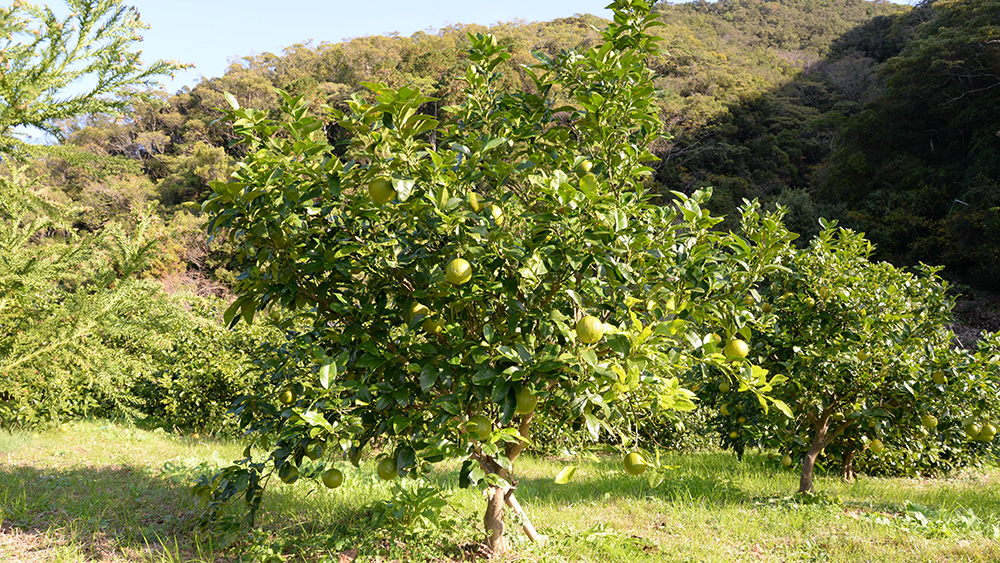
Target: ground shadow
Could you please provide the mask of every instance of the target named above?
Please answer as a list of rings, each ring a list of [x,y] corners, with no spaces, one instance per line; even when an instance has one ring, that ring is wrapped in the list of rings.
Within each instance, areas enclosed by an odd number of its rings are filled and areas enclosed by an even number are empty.
[[[64,551],[82,554],[87,560],[132,560],[158,554],[169,560],[187,560],[196,555],[205,558],[204,548],[211,552],[211,545],[195,546],[194,535],[197,516],[188,478],[125,465],[98,468],[84,467],[42,469],[35,467],[11,464],[0,467],[0,553],[10,561],[33,560],[38,553]]]

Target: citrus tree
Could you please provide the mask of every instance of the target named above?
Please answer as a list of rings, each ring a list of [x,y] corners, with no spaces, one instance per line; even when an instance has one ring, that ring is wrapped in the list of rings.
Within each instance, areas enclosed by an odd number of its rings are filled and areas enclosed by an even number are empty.
[[[236,494],[246,494],[253,519],[267,475],[275,473],[285,482],[330,471],[329,450],[342,451],[357,463],[367,445],[379,444],[379,475],[386,479],[414,475],[443,460],[462,459],[461,484],[486,487],[488,501],[484,520],[491,549],[504,551],[504,507],[520,512],[527,535],[537,538],[514,493],[513,462],[530,442],[531,422],[539,412],[595,440],[614,432],[629,473],[660,474],[655,454],[635,450],[636,420],[693,407],[692,393],[680,386],[676,375],[710,363],[759,392],[746,361],[726,362],[722,343],[706,334],[705,325],[749,332],[741,303],[745,292],[776,266],[772,262],[792,237],[776,217],[748,204],[739,234],[712,232],[717,221],[702,206],[710,193],[676,194],[670,206],[652,205],[645,183],[650,144],[662,134],[645,60],[658,54],[649,28],[658,24],[643,1],[614,2],[615,17],[600,45],[585,52],[569,52],[522,70],[534,85],[529,92],[504,92],[497,87],[508,53],[492,36],[472,35],[464,101],[439,118],[420,112],[429,99],[412,88],[369,84],[370,96],[356,96],[343,108],[329,110],[329,120],[311,114],[302,100],[286,95],[278,118],[240,106],[231,96],[228,115],[248,152],[231,182],[217,183],[204,206],[210,231],[229,233],[247,264],[226,320],[251,322],[259,313],[285,328],[290,339],[259,362],[272,392],[238,399],[233,411],[267,454],[264,459],[251,455],[196,488],[213,508]],[[332,122],[345,132],[350,146],[331,146],[326,133]],[[556,480],[566,481],[574,469],[570,465]]]
[[[731,384],[724,380],[713,398],[721,404],[719,417],[725,444],[740,451],[749,444],[782,447],[785,465],[801,455],[800,493],[812,492],[817,457],[828,452],[840,461],[845,478],[853,478],[855,454],[867,450],[867,456],[881,456],[888,441],[923,443],[931,434],[952,428],[951,420],[970,405],[974,395],[989,391],[986,376],[975,393],[969,385],[971,364],[962,352],[951,350],[953,336],[948,328],[953,301],[933,267],[925,267],[915,274],[868,260],[873,246],[860,234],[825,223],[822,231],[807,248],[794,253],[786,263],[790,269],[775,276],[761,290],[763,302],[756,308],[755,329],[756,345],[750,357],[771,373],[781,373],[788,381],[770,392],[793,407],[793,417],[779,417],[761,412],[754,403],[726,394]],[[968,388],[953,394],[946,391],[949,380],[953,390]],[[938,429],[940,418],[949,422]]]

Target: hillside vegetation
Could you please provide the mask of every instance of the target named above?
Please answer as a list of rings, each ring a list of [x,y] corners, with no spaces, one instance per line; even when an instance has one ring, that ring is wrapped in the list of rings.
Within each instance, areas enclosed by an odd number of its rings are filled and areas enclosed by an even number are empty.
[[[905,266],[922,262],[946,265],[945,277],[985,289],[1000,287],[1000,260],[994,243],[1000,231],[998,178],[1000,46],[995,40],[1000,7],[995,0],[925,2],[914,8],[889,3],[854,0],[763,2],[744,0],[655,6],[666,25],[656,30],[666,54],[654,67],[662,117],[673,138],[656,146],[658,188],[689,193],[703,186],[714,186],[713,210],[728,215],[744,197],[790,206],[789,226],[806,237],[818,231],[817,217],[835,218],[868,234],[877,245],[877,256]],[[181,275],[189,279],[230,281],[225,248],[206,249],[196,221],[176,213],[180,203],[203,200],[209,182],[227,177],[241,151],[229,126],[217,120],[227,91],[247,107],[276,108],[276,89],[334,106],[365,90],[365,81],[379,80],[391,86],[414,85],[433,98],[431,113],[461,98],[455,78],[467,64],[468,33],[488,31],[510,46],[514,64],[533,64],[533,51],[549,55],[593,44],[603,21],[587,15],[547,22],[457,26],[410,36],[371,36],[338,43],[296,44],[281,52],[243,57],[224,74],[172,95],[158,94],[159,103],[138,103],[128,119],[96,117],[64,123],[67,141],[38,160],[50,188],[93,209],[79,223],[91,229],[145,200],[159,203],[159,213],[180,245],[161,259],[159,275]],[[519,88],[529,86],[524,73],[511,72],[503,80]],[[342,133],[332,124],[326,133],[334,140]]]

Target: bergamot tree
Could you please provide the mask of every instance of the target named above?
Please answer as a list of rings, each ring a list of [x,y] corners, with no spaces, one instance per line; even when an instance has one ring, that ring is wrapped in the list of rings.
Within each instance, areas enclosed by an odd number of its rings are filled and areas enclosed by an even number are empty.
[[[727,335],[750,334],[742,298],[762,277],[783,267],[773,262],[792,238],[777,217],[748,204],[738,234],[712,231],[719,220],[702,207],[710,193],[674,194],[668,205],[654,205],[650,191],[650,145],[663,134],[646,60],[660,55],[649,29],[659,24],[644,1],[614,1],[615,19],[603,33],[604,43],[582,52],[565,52],[529,68],[507,69],[508,50],[492,36],[472,35],[464,99],[437,117],[420,111],[431,100],[413,88],[366,84],[369,92],[322,116],[311,115],[303,100],[285,95],[279,117],[242,107],[231,97],[228,115],[248,152],[231,181],[217,184],[203,208],[212,233],[228,233],[247,263],[226,320],[249,322],[260,313],[286,328],[290,339],[260,361],[274,394],[241,398],[233,409],[266,455],[252,455],[201,483],[197,490],[213,507],[238,494],[246,494],[252,521],[267,474],[291,475],[315,441],[358,462],[373,442],[383,444],[379,457],[405,478],[443,460],[462,460],[461,484],[484,486],[488,496],[485,525],[492,550],[504,551],[504,508],[520,511],[527,535],[538,538],[516,499],[514,461],[531,440],[531,423],[540,414],[567,422],[559,427],[595,439],[612,432],[624,452],[634,450],[637,421],[692,407],[692,393],[679,385],[677,375],[710,363],[757,392],[763,386],[746,360],[729,361],[704,327],[725,327]],[[533,84],[528,92],[501,91],[501,72],[523,71]],[[346,132],[349,146],[331,146],[325,131],[334,124]],[[642,455],[650,480],[661,474],[654,452]],[[300,474],[316,478],[325,464]]]

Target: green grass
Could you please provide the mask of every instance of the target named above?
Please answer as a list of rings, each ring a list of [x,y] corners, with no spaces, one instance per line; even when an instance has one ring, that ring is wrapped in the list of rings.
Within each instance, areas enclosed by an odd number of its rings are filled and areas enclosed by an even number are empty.
[[[448,495],[449,504],[421,519],[429,498],[414,482],[404,488],[379,480],[370,461],[358,469],[340,463],[348,479],[342,487],[332,492],[304,478],[291,486],[275,482],[268,490],[257,529],[230,536],[196,526],[198,511],[189,489],[198,472],[240,457],[238,444],[151,432],[100,421],[83,421],[38,434],[0,432],[0,561],[36,562],[131,561],[171,562],[248,561],[339,561],[338,554],[358,548],[361,560],[453,561],[478,553],[483,503],[480,491],[458,489],[454,468],[432,472],[428,481]],[[625,476],[617,459],[582,466],[571,483],[560,486],[552,482],[562,463],[539,459],[518,460],[518,497],[536,527],[550,539],[544,547],[530,544],[512,520],[508,529],[516,550],[510,560],[569,562],[749,561],[758,562],[829,561],[945,562],[1000,561],[1000,469],[968,471],[945,480],[866,479],[848,485],[828,476],[818,478],[819,494],[810,503],[792,498],[798,475],[761,456],[749,455],[741,463],[728,453],[669,455],[663,462],[677,467],[661,485],[650,489],[645,479]],[[407,529],[397,517],[413,521]]]

